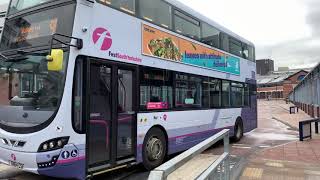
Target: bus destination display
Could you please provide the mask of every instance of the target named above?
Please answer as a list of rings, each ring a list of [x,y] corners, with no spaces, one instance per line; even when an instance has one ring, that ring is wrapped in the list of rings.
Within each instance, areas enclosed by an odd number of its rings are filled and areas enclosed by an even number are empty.
[[[18,36],[15,38],[14,42],[17,43],[21,43],[28,40],[32,39],[36,39],[36,38],[48,36],[53,34],[56,33],[58,20],[57,18],[52,18],[52,19],[40,21],[41,22],[29,23],[26,25],[19,27],[18,33],[19,32]]]

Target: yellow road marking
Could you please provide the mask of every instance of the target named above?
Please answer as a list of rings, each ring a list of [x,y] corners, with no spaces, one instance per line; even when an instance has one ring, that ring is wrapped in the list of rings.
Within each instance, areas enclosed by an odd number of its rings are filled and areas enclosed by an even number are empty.
[[[263,170],[264,169],[258,168],[246,168],[243,173],[242,176],[247,177],[254,178],[258,178],[256,179],[262,178]]]
[[[280,163],[274,162],[267,162],[266,165],[272,167],[280,167],[280,168],[284,167],[284,165]]]
[[[246,149],[251,149],[252,147],[238,146],[232,146],[233,148]]]
[[[304,173],[310,175],[316,175],[320,176],[320,171],[304,170]]]

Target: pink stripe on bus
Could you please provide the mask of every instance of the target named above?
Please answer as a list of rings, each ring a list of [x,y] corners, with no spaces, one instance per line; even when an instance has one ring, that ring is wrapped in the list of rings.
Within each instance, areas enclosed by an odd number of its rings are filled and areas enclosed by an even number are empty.
[[[70,163],[76,161],[82,160],[85,159],[85,156],[83,156],[79,157],[70,159],[60,160],[57,161],[57,164],[61,164]]]

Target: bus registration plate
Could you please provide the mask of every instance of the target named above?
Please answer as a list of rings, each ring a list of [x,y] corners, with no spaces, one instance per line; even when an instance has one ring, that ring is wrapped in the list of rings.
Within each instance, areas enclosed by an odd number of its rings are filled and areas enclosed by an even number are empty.
[[[24,165],[24,164],[12,161],[9,161],[9,165],[15,167],[19,169],[23,169]]]

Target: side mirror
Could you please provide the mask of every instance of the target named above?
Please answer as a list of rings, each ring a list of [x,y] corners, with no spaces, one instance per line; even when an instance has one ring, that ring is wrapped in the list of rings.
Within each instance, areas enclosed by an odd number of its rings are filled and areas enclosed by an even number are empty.
[[[61,71],[63,67],[64,53],[62,49],[52,49],[51,54],[52,55],[47,55],[46,60],[47,58],[48,63],[47,64],[48,71]]]

